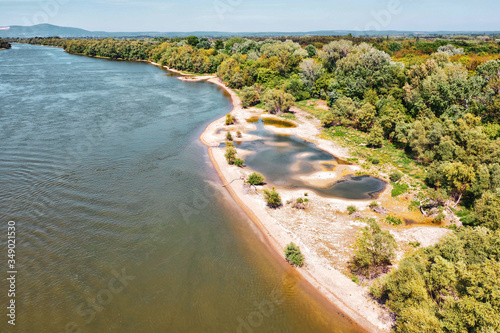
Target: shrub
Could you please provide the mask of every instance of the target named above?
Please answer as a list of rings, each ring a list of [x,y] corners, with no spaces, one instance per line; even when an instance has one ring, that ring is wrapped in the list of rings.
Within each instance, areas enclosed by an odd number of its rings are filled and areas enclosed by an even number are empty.
[[[231,133],[232,132],[227,132],[226,139],[229,141],[233,141],[233,139]]]
[[[227,114],[226,116],[225,123],[227,125],[229,125],[234,124],[234,120],[231,114]]]
[[[377,148],[377,147],[381,147],[383,143],[384,132],[381,126],[377,124],[370,129],[369,134],[367,138],[367,144],[372,147]]]
[[[408,206],[408,210],[411,211],[415,211],[419,209],[420,205],[420,201],[411,201],[410,205]]]
[[[370,160],[372,164],[377,165],[381,162],[380,161],[378,157],[374,157]]]
[[[304,199],[302,198],[298,198],[297,200],[296,198],[296,203],[304,203]]]
[[[225,141],[226,148],[227,147],[234,147],[234,143],[231,141]]]
[[[270,190],[266,189],[264,190],[264,194],[266,199],[267,205],[272,208],[276,208],[280,206],[281,206],[282,202],[281,201],[281,197],[274,187]]]
[[[389,216],[387,216],[385,220],[386,220],[387,223],[391,225],[396,226],[403,224],[403,221],[400,219],[395,217]]]
[[[299,247],[297,246],[292,242],[286,246],[284,251],[286,260],[291,264],[299,267],[303,266],[304,260],[304,258],[301,252]]]
[[[245,181],[249,184],[254,185],[261,185],[264,181],[265,180],[264,176],[258,173],[254,172],[248,177],[249,178]]]
[[[234,162],[234,165],[240,167],[242,167],[244,164],[244,160],[240,158],[236,158]]]
[[[347,207],[347,210],[350,216],[352,214],[357,210],[355,206],[351,205]]]
[[[352,270],[364,274],[369,277],[371,273],[376,272],[379,268],[390,264],[395,257],[395,252],[397,244],[393,236],[387,231],[383,231],[373,218],[367,220],[368,226],[361,229],[358,235],[356,243],[356,250],[352,264]]]
[[[379,205],[376,201],[372,201],[369,206],[371,208],[378,207]]]
[[[396,171],[392,173],[391,173],[389,177],[389,178],[391,181],[396,183],[397,182],[403,177],[403,174],[401,172],[397,171]]]
[[[241,131],[237,131],[236,134],[237,137],[240,138],[242,137],[242,135]]]
[[[228,164],[233,165],[235,161],[237,152],[236,148],[233,146],[227,146],[226,149],[225,157],[228,163]]]

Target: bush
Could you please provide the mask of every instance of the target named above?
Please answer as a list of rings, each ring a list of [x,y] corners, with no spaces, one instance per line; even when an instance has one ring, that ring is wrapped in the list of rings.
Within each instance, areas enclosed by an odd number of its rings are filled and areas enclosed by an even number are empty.
[[[372,164],[377,165],[381,162],[380,161],[378,157],[374,157],[370,160]]]
[[[377,147],[381,147],[383,143],[384,132],[381,126],[377,124],[371,128],[371,129],[367,138],[367,144],[372,147],[377,148]]]
[[[240,138],[242,137],[242,135],[241,131],[237,131],[236,134],[237,137]]]
[[[232,138],[231,132],[227,132],[226,139],[229,141],[233,141],[233,136]]]
[[[234,162],[234,165],[240,167],[242,167],[244,164],[244,160],[240,158],[236,158]]]
[[[245,108],[258,104],[260,101],[260,95],[258,89],[255,87],[244,87],[241,92],[241,96],[242,106]]]
[[[226,149],[225,157],[228,163],[228,164],[233,165],[235,161],[237,152],[236,148],[233,146],[227,146]]]
[[[385,220],[386,220],[387,223],[391,225],[396,226],[403,224],[403,221],[400,219],[395,217],[389,216],[387,216]]]
[[[403,177],[403,174],[401,172],[397,171],[396,171],[392,173],[391,173],[389,177],[389,178],[391,181],[396,183],[397,182]]]
[[[245,181],[249,184],[254,185],[259,185],[263,184],[264,180],[265,180],[264,176],[258,173],[254,172],[248,177],[249,178]]]
[[[378,207],[379,205],[376,201],[372,201],[369,206],[371,208]]]
[[[279,194],[275,189],[274,187],[270,190],[266,189],[264,190],[264,194],[266,199],[267,205],[272,208],[276,208],[280,206],[281,206],[282,202],[281,203],[281,198]]]
[[[304,258],[301,252],[299,247],[297,246],[292,242],[292,243],[288,244],[285,249],[284,251],[286,260],[291,264],[299,267],[303,266],[304,260]]]
[[[350,216],[352,214],[357,210],[355,206],[351,205],[347,207],[347,210]]]
[[[226,125],[230,125],[234,124],[234,120],[231,114],[227,114],[226,117],[225,123]]]
[[[396,256],[395,252],[397,244],[393,236],[387,231],[383,231],[373,218],[367,220],[368,226],[361,229],[356,242],[356,250],[351,267],[353,271],[365,274],[368,278],[373,273],[378,271],[382,266],[390,265]]]

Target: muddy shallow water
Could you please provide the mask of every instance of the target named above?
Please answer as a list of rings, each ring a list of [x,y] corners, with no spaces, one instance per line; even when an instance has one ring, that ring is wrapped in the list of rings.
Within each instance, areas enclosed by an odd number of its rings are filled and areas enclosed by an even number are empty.
[[[385,190],[387,184],[380,179],[370,176],[361,176],[347,175],[330,185],[326,180],[322,183],[327,185],[313,186],[303,181],[302,176],[307,176],[320,171],[334,171],[340,163],[334,156],[318,148],[312,143],[307,142],[295,136],[276,134],[266,129],[264,120],[259,120],[255,122],[257,129],[248,133],[261,137],[262,139],[238,143],[236,148],[251,151],[245,158],[245,164],[250,168],[262,173],[269,182],[278,186],[290,189],[302,188],[313,191],[322,196],[356,200],[377,198],[379,194]]]

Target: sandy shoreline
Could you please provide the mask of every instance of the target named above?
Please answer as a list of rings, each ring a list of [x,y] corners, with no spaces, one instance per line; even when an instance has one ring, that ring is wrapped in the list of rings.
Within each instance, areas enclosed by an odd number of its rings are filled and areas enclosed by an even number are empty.
[[[297,269],[306,280],[341,311],[369,332],[388,331],[392,323],[387,321],[389,315],[378,308],[377,304],[368,298],[364,290],[339,271],[335,271],[310,260],[307,249],[293,234],[267,213],[265,205],[261,198],[252,198],[245,194],[241,188],[242,181],[237,181],[225,186],[225,187],[235,201],[261,231],[272,248],[282,257],[285,245],[292,241],[298,243],[305,253],[307,264],[304,268]],[[239,174],[239,168],[229,166],[225,160],[224,151],[216,147],[219,141],[224,141],[223,136],[216,140],[211,135],[219,125],[225,121],[225,116],[208,125],[200,137],[200,141],[207,146],[210,159],[223,183],[228,184],[231,180],[241,178]],[[247,113],[241,106],[241,101],[235,92],[228,88],[217,78],[202,79],[221,87],[230,95],[233,105],[232,113],[241,123],[242,117],[237,113]],[[343,149],[333,149],[328,145],[325,150],[340,157],[348,157],[347,151]],[[368,205],[368,200],[363,204]],[[182,74],[178,71],[174,72]]]
[[[215,76],[199,76],[188,74],[151,62],[151,64],[165,68],[170,71],[180,75],[179,79],[185,81],[207,81],[220,87],[231,96],[233,107],[231,113],[236,122],[230,126],[225,126],[225,115],[209,124],[200,136],[200,141],[207,146],[210,159],[228,193],[260,230],[270,246],[283,258],[283,248],[291,242],[298,244],[306,258],[306,266],[296,269],[325,299],[367,331],[372,332],[389,332],[394,323],[394,319],[388,311],[370,298],[367,288],[356,284],[328,259],[328,255],[340,256],[345,263],[347,257],[352,258],[351,247],[357,231],[364,224],[345,215],[346,207],[353,204],[368,217],[375,217],[368,207],[373,200],[349,200],[330,198],[323,198],[311,192],[308,197],[313,202],[311,213],[294,209],[288,205],[276,210],[269,209],[262,196],[244,185],[243,180],[253,171],[248,168],[240,168],[228,165],[224,156],[225,150],[219,147],[220,143],[224,142],[226,131],[240,131],[244,134],[237,141],[250,141],[258,138],[246,132],[254,130],[256,126],[245,119],[262,116],[263,111],[255,108],[244,109],[237,94],[229,88]],[[294,135],[341,159],[346,159],[350,157],[348,149],[340,147],[331,141],[319,138],[321,131],[319,121],[311,118],[298,108],[292,108],[297,117],[298,128],[279,128],[266,125],[266,129],[277,133]],[[391,231],[400,244],[407,244],[408,240],[419,241],[427,246],[437,242],[448,230],[425,226],[418,226],[411,229],[395,229]],[[311,184],[316,184],[335,181],[345,174],[353,174],[361,168],[356,165],[337,165],[334,171],[321,171],[302,180]],[[302,196],[303,190],[289,190],[281,189],[277,186],[284,203]],[[388,204],[391,200],[391,185],[380,194],[379,199]],[[238,148],[238,157],[244,157],[247,152]],[[398,253],[398,257],[402,258],[403,252]],[[336,249],[330,249],[333,243]]]

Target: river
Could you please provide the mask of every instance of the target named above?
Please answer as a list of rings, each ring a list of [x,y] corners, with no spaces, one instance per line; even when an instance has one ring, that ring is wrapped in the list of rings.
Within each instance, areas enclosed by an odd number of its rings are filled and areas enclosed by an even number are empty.
[[[97,59],[68,54],[57,48],[14,44],[12,49],[0,52],[0,259],[7,261],[7,221],[15,220],[17,246],[16,327],[7,325],[6,309],[1,311],[0,332],[358,332],[362,331],[331,305],[263,241],[262,236],[224,190],[209,160],[206,148],[197,139],[207,124],[231,111],[231,102],[221,89],[209,83],[182,82],[166,71],[148,64]],[[0,308],[5,309],[8,301],[6,280],[0,284]]]

